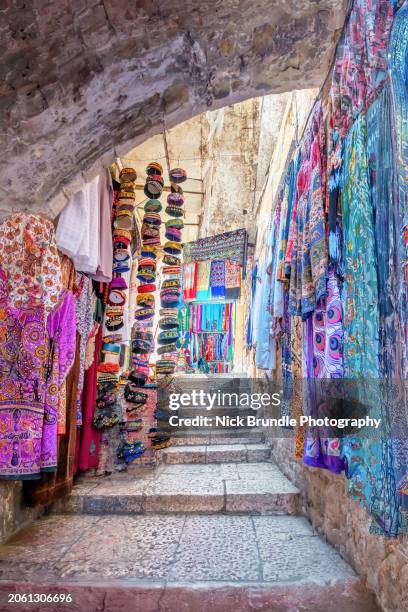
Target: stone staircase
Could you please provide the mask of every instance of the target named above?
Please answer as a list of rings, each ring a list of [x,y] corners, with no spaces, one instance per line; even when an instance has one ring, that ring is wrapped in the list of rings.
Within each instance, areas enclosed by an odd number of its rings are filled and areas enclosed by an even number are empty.
[[[298,489],[290,483],[270,460],[270,450],[260,431],[252,431],[244,435],[202,433],[196,436],[177,439],[175,445],[161,452],[162,463],[155,471],[137,470],[130,474],[120,474],[103,479],[83,478],[75,487],[72,496],[49,515],[22,530],[0,549],[0,610],[89,612],[244,612],[252,610],[272,612],[340,612],[375,612],[377,608],[373,597],[353,571],[323,539],[315,533],[306,519],[300,516],[300,497]],[[71,594],[72,602],[39,604],[29,603],[7,604],[7,594],[15,592],[30,594]]]

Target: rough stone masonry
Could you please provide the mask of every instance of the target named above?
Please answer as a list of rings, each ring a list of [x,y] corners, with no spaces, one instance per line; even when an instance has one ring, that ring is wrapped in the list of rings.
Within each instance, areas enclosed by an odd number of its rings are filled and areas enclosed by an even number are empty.
[[[188,0],[181,3],[174,0],[61,0],[3,0],[0,10],[0,89],[1,156],[0,163],[0,211],[21,210],[41,211],[53,217],[61,210],[68,198],[99,171],[101,163],[106,164],[162,129],[164,123],[170,127],[208,109],[215,109],[250,97],[320,85],[327,71],[345,14],[345,0]]]

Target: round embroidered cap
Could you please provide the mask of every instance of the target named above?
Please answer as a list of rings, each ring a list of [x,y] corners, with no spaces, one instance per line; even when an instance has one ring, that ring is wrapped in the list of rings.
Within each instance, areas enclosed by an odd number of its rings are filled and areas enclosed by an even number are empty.
[[[169,205],[181,207],[184,203],[184,198],[182,194],[176,193],[170,193],[167,197],[167,202]]]
[[[174,265],[180,265],[181,261],[178,257],[173,255],[167,254],[165,254],[163,258],[163,262],[167,265],[173,266]]]
[[[187,179],[187,174],[185,170],[181,168],[175,168],[171,170],[170,170],[169,174],[170,182],[172,183],[179,184],[185,182]]]
[[[159,327],[164,330],[176,329],[180,328],[179,327],[178,319],[175,317],[164,317],[159,320]]]
[[[158,226],[160,226],[162,222],[161,218],[159,214],[155,212],[149,212],[144,214],[143,221],[144,222]]]
[[[159,333],[158,338],[157,340],[160,345],[170,344],[177,341],[178,337],[178,330],[166,330]]]
[[[178,206],[170,205],[168,205],[165,210],[165,213],[170,216],[175,217],[182,217],[184,213],[183,212],[183,208]]]
[[[157,162],[152,162],[147,165],[146,169],[146,173],[148,176],[155,175],[162,175],[163,173],[163,168],[161,164]]]
[[[163,248],[164,252],[172,255],[176,255],[181,253],[182,247],[177,243],[173,241],[167,241],[164,246]]]
[[[119,175],[120,181],[121,183],[130,181],[133,182],[136,180],[137,176],[136,170],[135,169],[130,167],[126,167],[121,170]]]
[[[156,199],[149,199],[144,205],[144,211],[147,213],[156,212],[154,213],[159,213],[162,209],[162,205],[160,201]]]
[[[150,319],[154,317],[154,308],[140,308],[142,309],[137,309],[135,313],[135,319],[140,320],[146,320]]]

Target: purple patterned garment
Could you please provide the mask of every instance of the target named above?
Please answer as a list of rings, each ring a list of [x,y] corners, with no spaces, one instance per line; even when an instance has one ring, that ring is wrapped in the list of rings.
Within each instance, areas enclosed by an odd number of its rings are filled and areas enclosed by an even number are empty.
[[[67,409],[60,405],[60,389],[74,362],[76,343],[76,325],[75,302],[73,295],[70,291],[66,291],[61,295],[59,304],[54,311],[50,313],[47,319],[47,331],[49,342],[49,350],[47,372],[47,381],[44,411],[44,420],[41,447],[41,471],[55,471],[57,464],[57,443],[58,413],[60,409]]]
[[[327,283],[327,290],[325,299],[321,301],[312,316],[304,323],[306,334],[305,350],[306,364],[306,371],[304,375],[308,377],[308,382],[317,379],[325,380],[343,377],[343,336],[342,307],[336,275],[331,270]],[[340,456],[340,439],[324,437],[318,429],[309,428],[306,439],[303,459],[305,464],[314,467],[325,468],[335,473],[339,473],[345,469],[344,461]],[[311,416],[323,416],[322,414],[314,415],[312,410]]]
[[[41,448],[44,414],[46,361],[47,357],[47,339],[44,326],[44,306],[24,309],[7,308],[6,304],[0,302],[0,479],[26,479],[39,478],[41,469]]]

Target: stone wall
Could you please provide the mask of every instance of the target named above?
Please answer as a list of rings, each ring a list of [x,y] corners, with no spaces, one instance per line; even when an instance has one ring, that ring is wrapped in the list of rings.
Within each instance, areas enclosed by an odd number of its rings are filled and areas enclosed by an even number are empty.
[[[151,136],[161,132],[164,124],[169,128],[195,115],[257,96],[290,91],[295,87],[319,86],[326,75],[345,16],[347,2],[342,0],[185,0],[182,5],[174,0],[77,0],[41,1],[3,0],[0,13],[1,47],[0,88],[0,139],[2,155],[0,162],[0,211],[28,209],[55,216],[75,192],[105,166]]]
[[[25,524],[31,522],[44,511],[41,507],[33,508],[28,508],[24,506],[22,495],[22,483],[15,481],[0,481],[0,544],[10,537],[11,535]]]
[[[379,603],[384,612],[403,612],[408,610],[407,586],[408,582],[408,538],[389,539],[369,534],[370,518],[362,507],[347,495],[344,475],[336,475],[324,470],[307,467],[293,458],[293,439],[272,439],[273,459],[285,475],[301,489],[303,504],[303,513],[308,517],[315,529],[325,537],[354,568],[356,572],[366,580],[367,586],[375,592]]]

